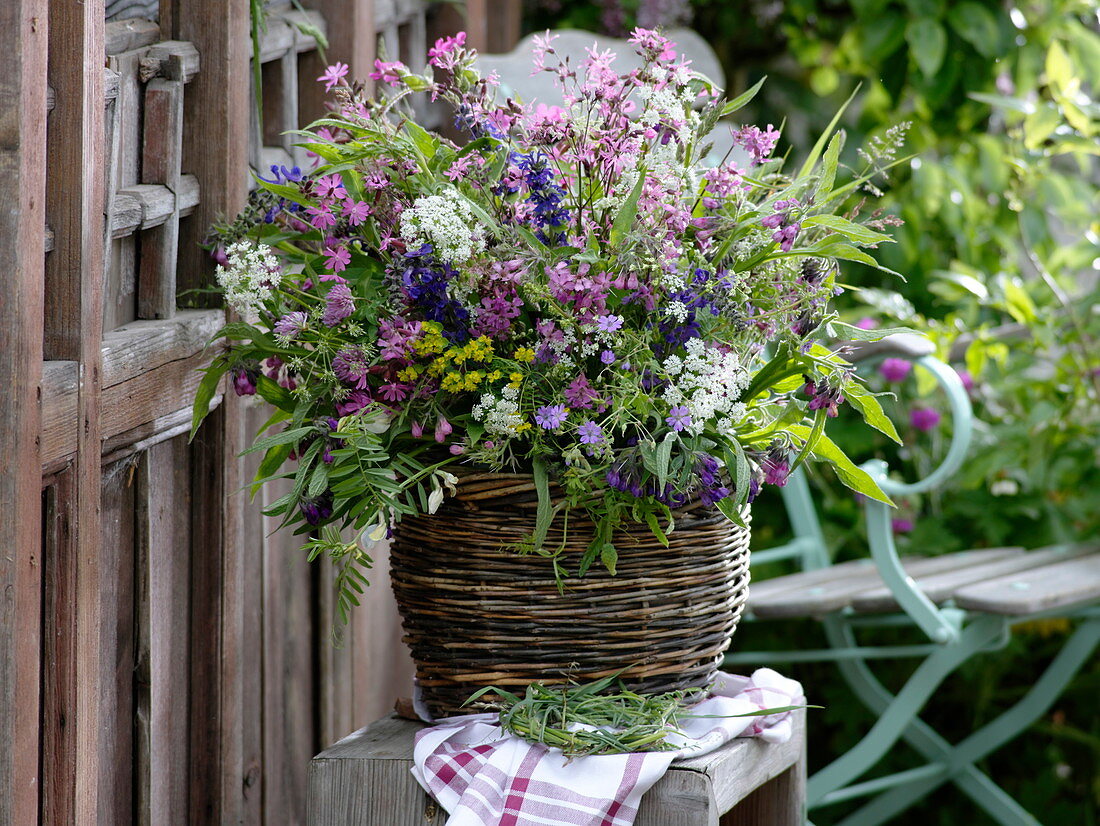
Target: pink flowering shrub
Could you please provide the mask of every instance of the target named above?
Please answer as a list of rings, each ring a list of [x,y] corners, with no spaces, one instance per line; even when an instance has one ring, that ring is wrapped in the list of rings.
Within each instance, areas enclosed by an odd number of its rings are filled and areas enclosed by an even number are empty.
[[[334,92],[333,113],[313,126],[303,145],[319,162],[313,172],[273,167],[243,215],[218,231],[219,281],[242,318],[222,330],[230,344],[207,374],[196,403],[196,427],[222,375],[229,373],[238,392],[259,395],[278,410],[251,449],[264,451],[259,480],[292,475],[295,487],[269,510],[314,535],[309,548],[350,565],[366,556],[335,533],[349,526],[375,540],[404,515],[436,508],[456,479],[446,468],[457,463],[533,474],[543,497],[539,522],[550,518],[546,479],[556,479],[570,506],[586,510],[598,526],[584,568],[597,558],[615,567],[615,526],[632,519],[672,529],[671,510],[698,498],[736,520],[764,483],[780,485],[804,457],[832,463],[847,484],[868,496],[884,495],[828,438],[824,424],[847,402],[872,422],[884,423],[876,399],[857,382],[848,363],[823,340],[880,337],[838,322],[831,308],[841,260],[878,266],[864,248],[888,241],[880,221],[856,222],[860,207],[848,204],[880,169],[849,171],[839,164],[844,134],[826,136],[796,175],[784,172],[774,127],[738,126],[732,138],[743,154],[707,168],[708,133],[756,93],[725,104],[660,33],[638,29],[631,40],[644,61],[642,68],[619,73],[614,54],[593,49],[579,62],[556,61],[552,37],[540,38],[535,69],[555,74],[563,89],[564,108],[501,97],[495,79],[481,77],[463,34],[436,42],[424,76],[397,62],[377,61],[372,76],[384,93],[367,99],[338,63],[318,79]],[[460,144],[427,132],[413,121],[406,100],[417,93],[448,104],[468,140]],[[281,272],[249,273],[255,261],[277,261]],[[276,380],[258,368],[271,356],[281,360]]]

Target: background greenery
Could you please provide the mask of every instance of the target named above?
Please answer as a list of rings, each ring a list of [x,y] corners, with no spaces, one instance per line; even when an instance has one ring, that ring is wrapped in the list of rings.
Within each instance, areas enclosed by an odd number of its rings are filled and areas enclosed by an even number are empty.
[[[768,75],[768,82],[744,120],[781,125],[794,155],[803,154],[857,84],[860,92],[844,117],[854,164],[854,148],[900,122],[911,122],[907,150],[916,156],[898,169],[882,203],[905,222],[878,257],[907,281],[883,285],[878,273],[850,271],[845,276],[864,287],[849,314],[925,329],[944,356],[970,375],[978,427],[970,460],[946,490],[899,504],[913,529],[897,536],[902,552],[938,553],[1003,544],[1039,545],[1100,537],[1100,235],[1097,155],[1100,151],[1096,81],[1100,78],[1097,5],[1079,0],[1043,0],[1012,5],[988,0],[738,0],[603,0],[542,0],[529,6],[529,28],[579,27],[621,33],[637,21],[674,23],[686,19],[709,40],[723,62],[731,94]],[[1086,670],[1039,724],[984,763],[1002,785],[1045,823],[1094,824],[1100,821],[1100,663]],[[975,659],[939,693],[928,718],[949,736],[970,731],[1022,695],[1072,630],[1068,623],[1051,621],[1022,628],[1007,651]],[[871,722],[827,665],[786,668],[813,689],[813,701],[826,705],[814,730],[811,771],[856,742]],[[839,559],[866,555],[859,504],[828,479],[817,479],[818,504],[832,551]],[[811,646],[819,633],[814,623],[757,623],[740,628],[735,645],[744,650]],[[904,815],[898,824],[989,823],[961,794],[947,788]],[[947,436],[947,422],[928,434],[909,429],[906,449],[889,457],[909,477],[930,468]],[[896,422],[907,423],[909,406],[938,404],[929,379],[913,374],[897,387]],[[776,501],[761,503],[754,515],[754,544],[763,548],[784,540],[782,509]],[[854,453],[869,456],[887,449],[853,428],[833,436]],[[818,826],[836,822],[850,809],[838,805],[814,814]],[[881,773],[911,766],[902,748],[879,766]],[[883,671],[898,686],[913,665],[893,662]]]

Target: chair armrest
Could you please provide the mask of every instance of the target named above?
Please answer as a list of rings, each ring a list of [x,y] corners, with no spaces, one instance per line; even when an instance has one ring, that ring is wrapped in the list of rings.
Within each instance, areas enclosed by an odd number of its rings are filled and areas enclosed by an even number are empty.
[[[973,430],[973,412],[967,391],[955,370],[932,355],[924,355],[914,360],[915,364],[928,370],[945,392],[952,418],[952,434],[947,453],[938,467],[921,479],[911,482],[901,482],[888,478],[888,464],[881,460],[866,461],[862,466],[875,480],[883,491],[892,496],[901,496],[923,492],[939,486],[960,467],[968,452]]]

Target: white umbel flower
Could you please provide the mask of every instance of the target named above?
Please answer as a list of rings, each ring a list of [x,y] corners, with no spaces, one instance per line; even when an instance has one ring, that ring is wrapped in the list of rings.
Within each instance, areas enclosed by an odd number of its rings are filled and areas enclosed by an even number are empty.
[[[469,260],[473,255],[485,249],[484,229],[476,223],[469,205],[452,187],[439,194],[418,198],[400,216],[400,234],[412,250],[426,243],[431,244],[437,257],[445,262],[456,264]]]
[[[215,278],[222,289],[229,305],[241,315],[247,317],[255,315],[273,290],[279,287],[282,280],[282,270],[278,259],[267,245],[241,240],[230,245],[225,251],[229,265],[216,267]]]

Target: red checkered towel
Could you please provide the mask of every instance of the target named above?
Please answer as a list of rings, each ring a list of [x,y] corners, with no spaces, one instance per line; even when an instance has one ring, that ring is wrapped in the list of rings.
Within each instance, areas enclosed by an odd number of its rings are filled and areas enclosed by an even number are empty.
[[[416,734],[413,776],[450,814],[446,826],[632,826],[643,794],[663,775],[675,758],[703,755],[740,736],[759,736],[772,742],[784,742],[791,737],[792,724],[789,713],[758,717],[732,716],[765,709],[805,704],[801,685],[769,669],[758,669],[751,678],[722,674],[711,696],[694,707],[692,714],[703,715],[682,720],[683,736],[669,737],[680,749],[673,751],[588,756],[566,760],[561,751],[505,734],[496,723],[496,714],[479,714],[447,719]]]

